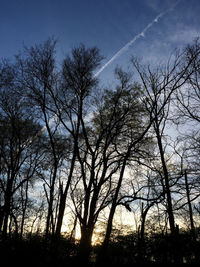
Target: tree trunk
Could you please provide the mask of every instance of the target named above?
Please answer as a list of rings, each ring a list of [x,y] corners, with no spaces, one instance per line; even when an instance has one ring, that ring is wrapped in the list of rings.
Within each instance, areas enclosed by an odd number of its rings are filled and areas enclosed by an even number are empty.
[[[159,150],[161,159],[162,167],[164,176],[165,186],[165,190],[167,197],[167,211],[169,219],[170,230],[173,235],[176,232],[174,216],[173,212],[171,194],[169,182],[169,176],[164,155],[164,153],[162,141],[159,128],[158,122],[156,119],[154,126],[155,131],[156,133]]]
[[[57,175],[57,162],[55,162],[54,171],[51,185],[50,185],[49,202],[47,218],[46,225],[46,235],[47,237],[50,231],[50,227],[51,223],[50,225],[53,215],[53,210],[54,194],[54,190],[55,182]]]
[[[146,217],[149,210],[153,205],[153,203],[149,204],[147,204],[147,206],[144,210],[144,205],[142,201],[141,219],[141,227],[139,236],[138,241],[138,259],[141,264],[144,260],[145,256],[145,240],[144,236],[145,232],[145,227]]]
[[[58,216],[56,228],[56,235],[59,236],[60,236],[61,232],[61,230],[64,214],[66,204],[66,200],[68,191],[71,181],[73,173],[76,157],[77,147],[76,143],[74,147],[73,155],[71,163],[70,172],[68,178],[68,180],[64,191],[63,193],[63,189],[61,186],[60,195],[60,201],[58,213]]]
[[[20,237],[22,240],[24,228],[25,216],[27,207],[28,197],[28,181],[27,179],[25,190],[25,199],[23,207],[22,216],[21,224]],[[23,198],[22,201],[23,203]]]
[[[0,233],[2,231],[2,227],[4,218],[4,206],[1,206],[0,204]]]
[[[142,202],[142,206],[141,221],[141,226],[140,239],[143,240],[144,240],[145,227],[146,217],[149,210],[154,204],[155,203],[148,204],[146,208],[144,210],[143,204]]]
[[[7,188],[5,194],[4,212],[3,229],[3,238],[6,238],[7,237],[8,223],[9,218],[10,214],[11,205],[12,191],[12,182],[13,184],[12,180],[14,179],[8,179]]]
[[[46,128],[48,133],[52,151],[53,156],[54,160],[53,173],[52,181],[50,183],[50,187],[49,202],[46,225],[46,236],[48,236],[50,229],[50,225],[51,219],[53,215],[53,209],[54,195],[54,191],[55,183],[57,175],[58,163],[55,147],[55,142],[53,138],[49,124],[48,118],[47,117],[45,104],[46,100],[46,90],[47,86],[45,84],[44,89],[44,105],[42,108],[42,110],[44,117]]]
[[[117,187],[115,193],[111,208],[108,220],[107,226],[106,233],[103,244],[104,249],[107,249],[109,242],[110,236],[112,231],[112,227],[113,221],[114,216],[117,204],[117,200],[120,188],[121,188],[122,181],[125,168],[125,165],[124,165],[120,174],[120,176]]]
[[[90,226],[82,226],[81,229],[81,237],[79,251],[78,257],[82,265],[83,264],[87,264],[89,261],[91,249],[92,233],[93,235],[94,226],[92,225]]]
[[[115,193],[109,215],[106,232],[102,246],[102,247],[98,256],[98,260],[99,262],[104,261],[105,258],[106,260],[107,254],[107,249],[109,244],[111,232],[112,232],[112,228],[113,220],[115,212],[117,206],[117,202],[118,196],[121,186],[123,178],[126,165],[127,160],[129,156],[131,149],[130,147],[124,159],[122,167],[120,173],[120,175]]]
[[[59,207],[57,222],[56,229],[56,235],[59,236],[60,236],[61,232],[62,223],[63,221],[64,213],[65,209],[66,201],[67,194],[65,193],[61,193]]]
[[[185,182],[186,192],[188,204],[189,210],[190,221],[191,229],[191,233],[193,240],[196,240],[195,230],[193,217],[192,204],[191,206],[190,194],[188,182],[187,172],[185,169]]]
[[[76,229],[78,217],[75,215],[74,223],[73,224],[73,228],[70,235],[70,238],[69,238],[72,243],[75,239],[76,235]]]

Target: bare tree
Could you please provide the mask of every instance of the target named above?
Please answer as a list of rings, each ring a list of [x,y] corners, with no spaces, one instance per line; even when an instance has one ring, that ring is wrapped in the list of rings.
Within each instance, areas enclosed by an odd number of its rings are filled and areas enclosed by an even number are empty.
[[[49,173],[49,177],[44,178],[48,187],[47,197],[48,203],[48,208],[46,226],[46,235],[48,235],[50,228],[50,224],[53,223],[53,210],[54,202],[55,186],[57,179],[58,167],[62,157],[63,153],[60,149],[56,149],[61,145],[57,143],[62,142],[63,148],[63,152],[66,148],[63,141],[59,141],[63,137],[58,135],[58,123],[56,120],[55,113],[50,112],[49,108],[52,104],[51,97],[50,98],[51,93],[55,91],[58,75],[55,63],[55,48],[56,42],[53,38],[49,38],[44,44],[36,45],[30,48],[26,47],[24,48],[23,55],[18,55],[17,58],[20,74],[20,81],[23,87],[24,94],[23,95],[25,100],[35,115],[35,117],[43,121],[43,127],[41,131],[47,134],[49,141],[47,147],[50,148],[50,158],[49,167],[52,171]],[[33,136],[32,139],[37,138],[37,136]]]
[[[2,207],[3,212],[2,214],[1,225],[4,237],[6,236],[8,228],[9,219],[12,215],[12,201],[15,194],[21,187],[24,184],[32,178],[35,171],[35,164],[29,168],[29,174],[24,176],[24,171],[29,161],[31,154],[36,155],[39,148],[38,142],[34,143],[30,141],[33,135],[38,134],[41,128],[39,124],[35,123],[27,107],[23,104],[18,85],[17,80],[16,67],[5,62],[1,69],[0,105],[0,115],[1,119],[0,123],[1,131],[0,130],[1,138],[0,144],[1,162],[1,186],[4,197]]]
[[[86,131],[84,121],[89,112],[87,104],[90,100],[90,97],[93,93],[97,84],[97,80],[94,76],[94,71],[100,63],[102,57],[101,57],[97,48],[92,48],[86,49],[84,45],[80,45],[79,47],[72,50],[72,56],[67,56],[64,61],[62,68],[61,81],[57,89],[56,93],[52,92],[51,96],[54,102],[54,108],[65,133],[70,139],[72,143],[71,147],[71,155],[69,159],[68,175],[66,183],[60,182],[60,197],[59,210],[56,229],[57,236],[61,231],[62,224],[66,203],[67,195],[73,175],[75,163],[78,159],[79,147],[79,142],[81,131],[84,135]]]
[[[163,145],[163,133],[168,115],[170,107],[170,101],[173,95],[177,90],[182,88],[187,82],[193,74],[194,71],[191,68],[199,54],[199,50],[198,48],[185,65],[185,56],[187,53],[187,49],[182,52],[175,55],[173,59],[170,59],[167,63],[166,67],[162,67],[152,70],[149,65],[145,68],[140,65],[136,60],[132,60],[132,62],[137,71],[140,76],[144,89],[146,93],[146,108],[152,121],[152,125],[156,135],[164,177],[164,192],[166,193],[167,201],[167,212],[168,212],[170,228],[173,234],[176,230],[173,212],[172,202],[170,190],[170,186],[169,179],[170,181],[169,173],[166,162],[165,153]]]

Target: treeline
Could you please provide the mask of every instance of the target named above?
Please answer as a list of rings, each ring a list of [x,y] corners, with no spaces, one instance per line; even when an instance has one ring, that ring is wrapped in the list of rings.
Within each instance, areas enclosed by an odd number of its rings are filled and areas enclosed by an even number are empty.
[[[180,228],[187,232],[187,237],[195,248],[186,261],[198,262],[199,237],[198,233],[200,210],[199,204],[200,190],[200,174],[199,170],[200,142],[199,130],[200,116],[200,44],[198,39],[180,51],[174,52],[167,61],[157,66],[144,65],[135,58],[130,59],[134,75],[118,67],[115,71],[116,85],[104,89],[95,74],[103,58],[97,48],[87,48],[83,45],[73,49],[70,55],[66,56],[60,67],[56,61],[56,40],[48,39],[45,43],[25,48],[12,60],[2,59],[0,66],[0,223],[1,245],[12,243],[14,238],[20,244],[42,234],[44,242],[50,242],[53,247],[62,240],[62,230],[66,220],[71,220],[67,227],[68,241],[75,246],[76,240],[75,232],[80,228],[81,235],[77,251],[68,255],[77,255],[82,262],[91,259],[92,241],[95,230],[101,229],[103,232],[101,245],[96,254],[100,263],[110,256],[110,248],[115,241],[116,215],[120,208],[135,214],[135,231],[137,235],[137,252],[134,259],[146,259],[150,262],[161,261],[155,256],[147,257],[152,239],[146,237],[156,235],[161,236],[173,246],[182,238]],[[176,257],[172,248],[164,260],[170,262],[184,262],[184,256]]]

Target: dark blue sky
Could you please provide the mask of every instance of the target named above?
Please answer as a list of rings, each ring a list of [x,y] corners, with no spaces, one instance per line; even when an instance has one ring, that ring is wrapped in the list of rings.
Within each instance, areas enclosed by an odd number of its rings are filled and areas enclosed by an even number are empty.
[[[86,46],[97,46],[105,57],[104,64],[118,51],[138,34],[142,33],[146,26],[150,23],[161,13],[172,7],[177,2],[174,0],[31,0],[0,0],[0,58],[11,57],[16,54],[22,47],[23,43],[28,46],[45,41],[48,37],[53,36],[58,40],[57,51],[58,59],[62,59],[73,47],[83,42]],[[142,36],[135,41],[132,45],[117,58],[101,73],[100,77],[109,78],[110,72],[117,65],[127,65],[131,54],[142,58],[146,61],[155,62],[165,59],[175,47],[179,48],[192,41],[195,37],[200,36],[200,0],[180,0],[175,8],[165,14],[145,32],[144,37]]]

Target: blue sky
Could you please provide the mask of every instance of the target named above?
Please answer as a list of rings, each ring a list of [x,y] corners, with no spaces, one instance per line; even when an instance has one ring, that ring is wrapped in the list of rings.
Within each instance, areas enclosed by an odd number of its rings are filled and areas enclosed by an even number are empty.
[[[133,44],[110,64],[98,77],[105,79],[110,79],[111,73],[116,65],[128,66],[130,55],[134,55],[141,58],[147,62],[159,62],[167,58],[174,48],[180,48],[192,41],[195,37],[200,36],[200,0],[180,0],[174,8],[175,0],[31,0],[0,0],[0,58],[13,57],[22,47],[23,43],[28,46],[45,41],[48,37],[53,36],[58,39],[57,50],[58,59],[63,58],[75,46],[82,43],[89,47],[92,46],[97,46],[105,57],[101,65],[106,63],[116,53],[138,34],[142,33],[146,26],[150,23],[160,14],[168,10],[163,16],[146,31],[144,37],[140,36]]]

